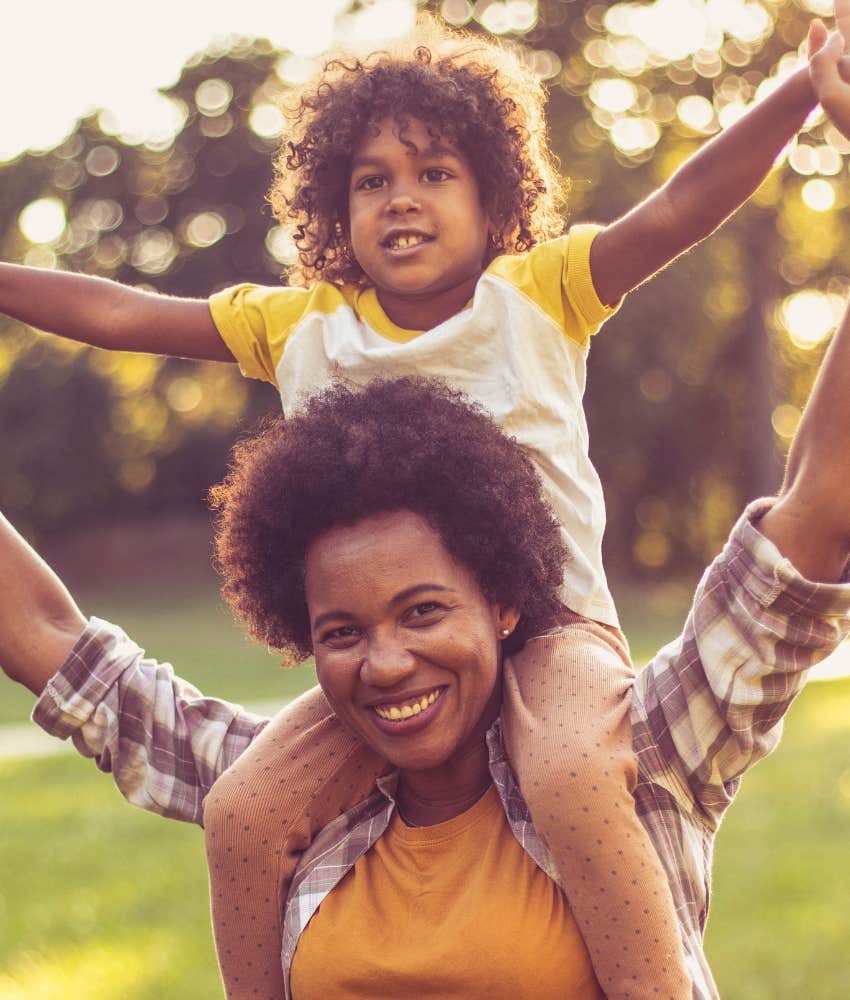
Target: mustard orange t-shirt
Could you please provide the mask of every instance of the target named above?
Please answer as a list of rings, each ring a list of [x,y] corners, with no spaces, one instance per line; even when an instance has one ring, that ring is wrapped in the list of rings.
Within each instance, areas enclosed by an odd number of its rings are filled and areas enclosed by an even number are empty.
[[[423,828],[408,828],[396,812],[384,834],[322,902],[298,941],[291,969],[292,1000],[402,1000],[565,1000],[604,1000],[583,941],[562,891],[534,863],[514,838],[494,786],[471,809],[445,823]]]

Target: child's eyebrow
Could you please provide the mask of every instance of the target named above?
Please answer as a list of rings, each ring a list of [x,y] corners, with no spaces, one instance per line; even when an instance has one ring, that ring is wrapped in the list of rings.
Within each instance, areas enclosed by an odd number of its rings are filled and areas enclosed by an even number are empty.
[[[457,149],[434,140],[425,149],[420,149],[411,143],[412,148],[408,148],[409,155],[421,157],[435,156],[457,160],[461,160],[461,155]],[[376,155],[356,156],[351,160],[351,171],[366,168],[382,168],[385,164],[385,159]]]

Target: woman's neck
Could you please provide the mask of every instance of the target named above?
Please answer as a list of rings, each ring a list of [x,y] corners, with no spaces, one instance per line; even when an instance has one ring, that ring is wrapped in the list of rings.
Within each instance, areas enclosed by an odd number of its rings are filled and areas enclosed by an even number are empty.
[[[405,770],[400,772],[396,799],[402,817],[409,826],[429,826],[449,820],[465,811],[477,802],[490,786],[492,779],[489,768],[489,756],[484,729],[478,739],[466,746],[442,766],[423,771]]]

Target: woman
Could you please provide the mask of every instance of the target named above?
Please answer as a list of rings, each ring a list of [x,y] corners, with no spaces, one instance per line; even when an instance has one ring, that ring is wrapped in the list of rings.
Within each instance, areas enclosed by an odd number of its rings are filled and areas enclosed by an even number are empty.
[[[374,749],[376,773],[389,765],[376,793],[324,829],[303,855],[285,907],[281,960],[291,996],[601,997],[580,935],[506,762],[499,719],[500,673],[511,684],[510,650],[526,640],[546,656],[546,630],[562,622],[557,592],[563,551],[527,460],[489,421],[439,385],[403,380],[373,386],[360,396],[337,388],[312,401],[303,414],[242,445],[232,474],[215,495],[221,512],[219,547],[226,595],[256,637],[300,656],[314,650],[320,683],[336,714]],[[712,837],[743,771],[776,744],[779,720],[802,683],[806,668],[830,651],[847,630],[850,586],[839,584],[850,549],[850,508],[840,467],[850,434],[846,323],[800,427],[783,497],[751,507],[704,579],[682,638],[664,649],[637,679],[631,711],[637,806],[670,880],[696,997],[717,995],[701,948]],[[84,619],[58,581],[6,524],[0,539],[0,661],[9,675],[40,695],[34,718],[112,771],[127,798],[151,810],[197,823],[215,778],[253,743],[264,721],[223,703],[200,698],[164,665],[152,663],[113,625]],[[257,891],[273,891],[257,872],[245,874]],[[576,664],[577,685],[593,684]]]

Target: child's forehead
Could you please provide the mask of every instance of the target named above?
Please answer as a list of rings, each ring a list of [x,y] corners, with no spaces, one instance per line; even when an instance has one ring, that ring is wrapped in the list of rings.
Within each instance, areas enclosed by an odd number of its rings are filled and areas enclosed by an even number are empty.
[[[461,148],[437,125],[413,116],[405,116],[396,118],[385,118],[367,125],[361,138],[353,153],[353,162],[369,157],[383,150],[395,152],[400,145],[410,156],[429,155],[462,156]]]

